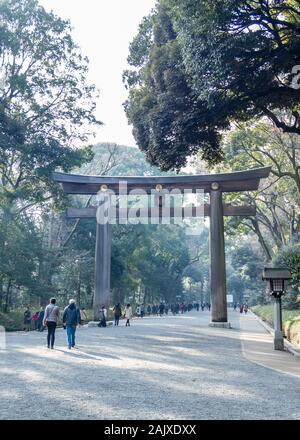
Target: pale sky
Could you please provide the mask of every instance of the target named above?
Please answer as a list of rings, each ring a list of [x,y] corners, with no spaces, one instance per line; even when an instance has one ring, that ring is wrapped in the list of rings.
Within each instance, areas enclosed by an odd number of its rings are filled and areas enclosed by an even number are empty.
[[[139,24],[144,16],[148,14],[155,5],[157,0],[39,0],[40,4],[47,10],[52,10],[61,17],[70,19],[72,25],[74,29],[73,34],[74,40],[82,49],[82,53],[88,57],[90,62],[90,81],[95,84],[100,91],[100,97],[97,103],[97,116],[105,125],[99,128],[94,142],[112,142],[124,145],[135,146],[135,142],[131,133],[132,129],[128,124],[122,104],[127,99],[127,92],[122,82],[122,71],[126,69],[129,44],[137,32]]]

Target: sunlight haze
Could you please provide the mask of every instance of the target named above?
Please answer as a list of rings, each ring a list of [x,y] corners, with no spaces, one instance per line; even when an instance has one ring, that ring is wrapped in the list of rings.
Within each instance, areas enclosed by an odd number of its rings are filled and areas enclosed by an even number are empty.
[[[62,18],[69,18],[74,29],[73,34],[75,42],[81,47],[84,55],[88,56],[90,63],[90,81],[94,83],[100,91],[100,97],[97,103],[97,117],[105,124],[97,130],[96,142],[111,142],[131,146],[137,146],[131,133],[132,129],[128,124],[122,104],[127,99],[127,92],[122,82],[122,71],[127,68],[127,60],[129,44],[137,32],[139,24],[144,16],[148,14],[155,5],[156,0],[87,0],[83,2],[70,0],[40,0],[39,3],[49,11],[51,10]]]

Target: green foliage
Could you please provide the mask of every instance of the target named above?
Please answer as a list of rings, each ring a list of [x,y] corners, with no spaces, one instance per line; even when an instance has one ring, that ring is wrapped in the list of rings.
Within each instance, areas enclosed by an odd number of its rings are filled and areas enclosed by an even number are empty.
[[[187,156],[201,150],[203,159],[212,164],[218,162],[222,156],[219,146],[219,136],[216,131],[216,127],[225,128],[226,122],[216,124],[215,117],[205,110],[205,105],[197,97],[189,85],[185,74],[180,47],[169,14],[168,8],[161,4],[154,15],[150,17],[140,26],[139,33],[130,46],[130,54],[128,60],[132,67],[132,70],[124,72],[124,79],[129,90],[129,98],[125,106],[126,112],[129,122],[133,124],[133,133],[140,149],[146,152],[147,160],[152,164],[158,166],[163,170],[179,169],[186,164]],[[209,118],[210,124],[206,123]]]
[[[69,172],[74,166],[92,158],[90,148],[76,148],[79,142],[86,142],[91,134],[93,126],[98,123],[94,115],[95,105],[95,87],[87,84],[88,63],[72,39],[70,23],[44,10],[36,0],[5,0],[0,3],[0,72],[1,78],[0,101],[0,177],[2,185],[0,192],[0,201],[2,206],[6,204],[10,206],[15,201],[19,201],[23,204],[39,203],[49,198],[50,194],[57,195],[58,190],[51,178],[52,171],[59,168]]]
[[[197,95],[207,103],[207,109],[219,114],[221,118],[240,121],[263,115],[273,120],[277,126],[287,132],[300,134],[299,117],[299,101],[300,91],[291,87],[293,74],[292,70],[294,66],[300,64],[300,15],[299,2],[268,1],[250,2],[231,0],[221,0],[216,2],[211,0],[185,0],[178,2],[174,0],[161,1],[170,5],[172,19],[182,50],[187,74]],[[277,113],[278,109],[294,113],[290,120]]]
[[[274,326],[274,306],[275,305],[272,304],[268,305],[258,305],[251,308],[255,314],[257,314],[263,320],[270,324],[272,326]],[[287,310],[283,309],[282,312],[282,316],[283,326],[284,326],[290,321],[294,321],[299,320],[300,316],[299,315],[299,311],[295,310]]]
[[[148,161],[164,169],[178,169],[184,165],[187,157],[200,151],[203,159],[214,165],[222,159],[221,134],[231,128],[232,121],[241,122],[266,115],[281,129],[289,133],[300,134],[299,89],[291,87],[293,78],[292,70],[295,65],[300,64],[300,53],[299,32],[300,12],[298,3],[270,2],[266,0],[259,2],[248,2],[232,0],[221,0],[216,2],[211,0],[160,0],[152,14],[144,20],[130,48],[129,62],[133,68],[123,74],[130,93],[125,108],[129,121],[133,126],[133,133],[140,148],[146,152]]]
[[[292,309],[295,308],[300,308],[300,243],[294,244],[293,243],[281,249],[274,259],[273,263],[275,267],[287,267],[290,271],[293,277],[291,285],[288,289],[287,294],[283,298],[283,304],[287,307]]]

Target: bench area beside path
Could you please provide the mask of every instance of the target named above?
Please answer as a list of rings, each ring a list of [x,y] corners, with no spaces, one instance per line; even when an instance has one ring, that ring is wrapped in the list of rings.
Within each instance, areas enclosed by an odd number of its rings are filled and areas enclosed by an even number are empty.
[[[239,312],[228,312],[233,329],[208,328],[209,312],[198,311],[175,316],[134,319],[130,327],[125,327],[125,322],[121,321],[119,327],[94,328],[82,327],[77,332],[78,350],[67,350],[65,332],[61,329],[57,330],[56,350],[46,349],[46,333],[24,332],[7,334],[7,350],[0,350],[0,419],[122,419],[135,420],[140,419],[221,420],[300,419],[300,359],[287,352],[273,352],[272,337],[251,314],[240,316]],[[280,396],[280,411],[275,412],[274,407]]]

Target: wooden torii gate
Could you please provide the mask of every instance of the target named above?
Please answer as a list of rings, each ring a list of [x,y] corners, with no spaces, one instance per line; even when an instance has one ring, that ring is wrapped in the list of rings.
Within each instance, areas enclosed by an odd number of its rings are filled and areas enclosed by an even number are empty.
[[[160,218],[163,207],[163,197],[159,192],[165,190],[170,192],[174,190],[189,190],[193,192],[200,190],[210,194],[210,205],[204,205],[204,215],[210,217],[210,247],[211,269],[211,326],[230,327],[227,318],[226,283],[224,229],[223,216],[252,216],[256,214],[255,207],[246,205],[242,206],[224,205],[222,199],[222,192],[237,192],[258,190],[260,179],[269,177],[271,167],[265,167],[250,170],[219,174],[181,176],[131,177],[84,176],[53,172],[54,180],[62,184],[63,189],[66,194],[72,194],[97,195],[101,189],[107,189],[119,196],[122,183],[126,182],[127,191],[137,190],[143,190],[146,194],[150,194],[159,187],[156,200],[157,214]],[[97,221],[95,259],[94,317],[98,320],[100,307],[109,303],[110,287],[111,235],[111,226],[109,222],[100,225]],[[90,207],[86,208],[69,208],[67,214],[68,218],[96,218],[97,207]],[[128,209],[120,208],[117,212],[117,219],[128,217]],[[140,216],[148,217],[149,213],[147,208],[141,208]],[[197,217],[197,209],[193,207],[188,217]],[[176,217],[175,208],[170,208],[170,217]]]

